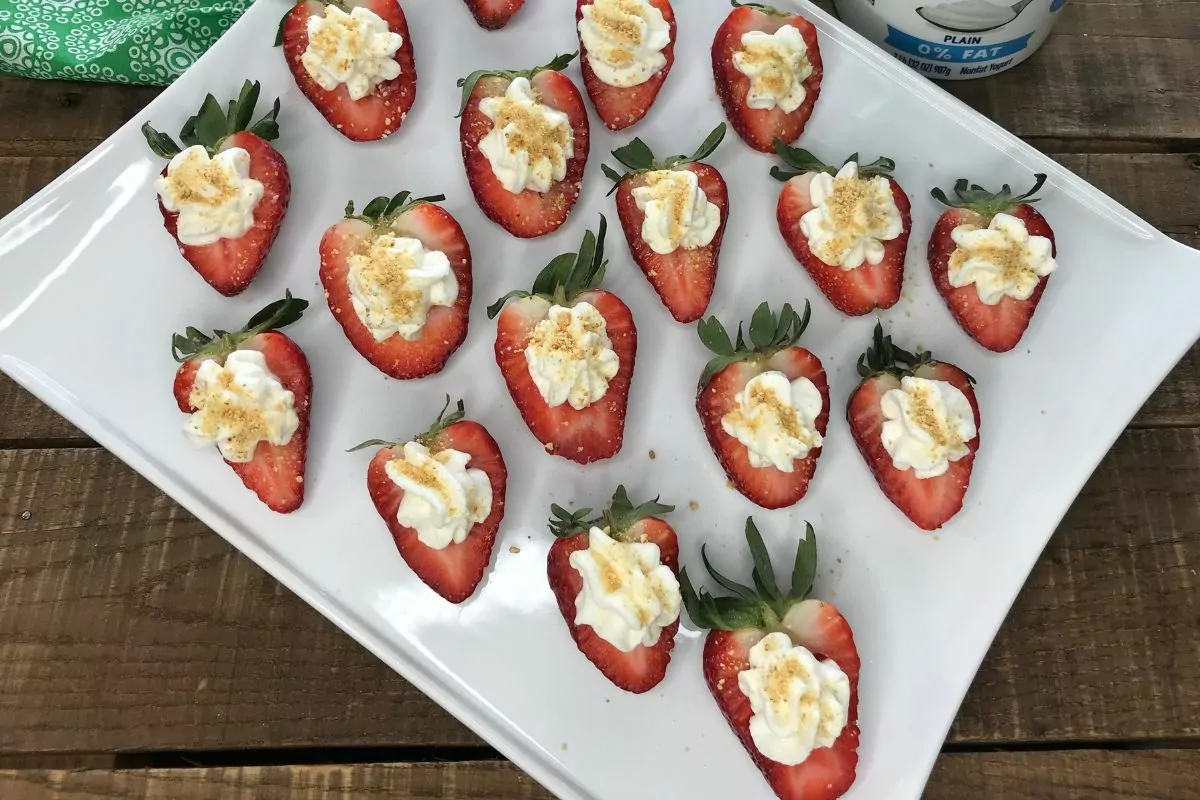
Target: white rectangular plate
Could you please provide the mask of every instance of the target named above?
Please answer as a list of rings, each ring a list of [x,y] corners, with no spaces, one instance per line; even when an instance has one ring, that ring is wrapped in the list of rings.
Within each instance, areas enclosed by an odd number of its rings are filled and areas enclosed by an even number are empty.
[[[701,679],[699,633],[685,622],[666,681],[641,698],[618,692],[575,650],[544,578],[549,503],[603,505],[617,481],[674,503],[683,561],[697,577],[702,540],[731,575],[746,569],[742,520],[754,513],[777,558],[784,562],[805,519],[817,526],[822,566],[817,595],[836,602],[854,627],[862,655],[861,760],[852,798],[917,798],[964,692],[1024,578],[1086,478],[1143,401],[1199,334],[1200,255],[1166,239],[1119,205],[881,53],[810,4],[800,9],[820,27],[826,72],[822,95],[802,144],[828,159],[890,155],[913,202],[914,227],[903,301],[883,316],[900,343],[922,345],[977,377],[983,442],[964,511],[937,536],[920,534],[882,496],[852,442],[843,411],[876,318],[848,319],[832,309],[788,253],[776,229],[771,161],[731,137],[711,160],[731,183],[730,225],[711,311],[729,323],[746,318],[761,300],[813,302],[813,324],[802,342],[822,358],[831,379],[834,415],[810,495],[793,509],[765,513],[728,488],[693,410],[695,382],[707,358],[693,328],[671,322],[613,228],[608,285],[630,304],[642,334],[624,451],[610,462],[582,468],[545,454],[526,430],[506,392],[492,356],[494,329],[483,308],[510,288],[526,287],[551,256],[572,249],[602,211],[617,221],[599,163],[634,133],[612,136],[596,121],[583,199],[562,232],[539,241],[517,241],[484,219],[471,198],[458,152],[456,79],[480,67],[527,67],[576,48],[571,2],[532,0],[506,31],[488,34],[474,26],[461,2],[406,0],[420,74],[417,104],[401,132],[381,144],[353,145],[330,129],[296,89],[273,39],[282,4],[258,2],[212,51],[133,122],[0,224],[0,367],[150,480],[563,798],[769,797],[769,790],[718,713]],[[476,289],[469,340],[440,376],[413,384],[387,380],[354,353],[325,306],[317,279],[317,243],[346,204],[401,190],[444,194],[474,247]],[[244,489],[215,453],[190,449],[171,397],[170,334],[188,325],[230,328],[287,289],[314,302],[305,319],[289,331],[311,357],[315,386],[306,505],[291,517],[272,514]],[[231,98],[246,76],[263,81],[265,98],[284,97],[279,146],[291,165],[295,195],[282,234],[262,274],[242,297],[222,300],[184,264],[161,226],[151,182],[161,167],[137,131],[144,120],[173,133],[208,92]],[[487,579],[475,598],[458,608],[444,602],[418,581],[397,554],[365,491],[366,455],[343,452],[361,439],[408,435],[424,428],[448,394],[465,397],[470,412],[497,436],[510,467],[508,510]],[[939,210],[927,191],[964,175],[985,185],[1025,186],[1038,171],[1051,175],[1040,208],[1057,230],[1060,264],[1023,344],[1009,356],[988,355],[958,329],[932,287],[922,251]],[[661,154],[689,151],[722,119],[708,64],[711,37],[730,8],[724,0],[682,0],[676,66],[654,111],[635,131]]]

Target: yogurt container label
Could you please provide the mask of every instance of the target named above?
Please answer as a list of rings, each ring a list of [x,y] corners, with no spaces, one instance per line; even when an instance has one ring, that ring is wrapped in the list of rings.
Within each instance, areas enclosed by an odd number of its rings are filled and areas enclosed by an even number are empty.
[[[1047,38],[1066,0],[837,0],[838,13],[845,22],[905,63],[933,79],[967,79],[999,73],[1019,63],[1032,54]]]

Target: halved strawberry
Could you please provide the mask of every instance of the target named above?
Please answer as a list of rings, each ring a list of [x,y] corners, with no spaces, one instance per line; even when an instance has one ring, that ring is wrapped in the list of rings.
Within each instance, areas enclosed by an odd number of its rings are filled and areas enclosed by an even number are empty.
[[[609,509],[598,518],[589,519],[591,508],[570,512],[557,505],[551,505],[550,529],[557,537],[548,554],[548,580],[572,637],[580,651],[617,687],[635,694],[644,693],[660,683],[665,677],[679,624],[678,618],[661,630],[658,641],[653,645],[639,645],[626,653],[601,637],[591,625],[576,623],[578,598],[584,587],[583,575],[570,563],[571,554],[589,548],[589,532],[592,527],[600,527],[614,540],[625,543],[651,543],[659,548],[660,562],[678,576],[678,540],[674,529],[658,516],[673,511],[675,506],[660,504],[657,499],[634,507],[624,486],[618,486]]]
[[[715,598],[702,589],[697,593],[684,570],[680,577],[682,596],[692,622],[708,631],[702,658],[706,684],[730,726],[779,799],[784,800],[832,800],[845,794],[855,781],[860,733],[857,722],[858,690],[861,662],[849,623],[832,603],[810,598],[817,569],[816,537],[810,524],[799,542],[790,584],[780,591],[764,541],[751,518],[746,522],[746,537],[753,561],[753,587],[735,583],[715,570],[701,550],[705,567],[718,584],[738,596]],[[740,689],[739,675],[751,669],[750,650],[771,633],[785,633],[793,645],[803,647],[820,661],[832,661],[848,678],[850,692],[845,725],[831,746],[818,747],[796,765],[780,763],[763,754],[753,740],[749,724],[754,713],[749,697]],[[785,673],[777,679],[788,680]]]
[[[979,446],[980,413],[971,377],[956,366],[934,360],[929,352],[911,353],[896,347],[877,323],[873,344],[859,360],[858,369],[864,380],[849,400],[847,418],[858,447],[883,492],[914,524],[925,530],[937,530],[961,510],[972,473],[974,458]],[[966,445],[969,451],[964,457],[950,462],[947,472],[938,477],[918,478],[912,469],[898,470],[882,441],[884,418],[880,403],[889,390],[899,388],[905,375],[949,383],[965,395],[973,411],[976,434]]]
[[[1044,217],[1031,205],[1046,179],[1046,174],[1037,174],[1034,188],[1022,195],[1013,198],[1009,185],[1004,185],[1000,192],[992,193],[961,178],[955,185],[956,198],[951,201],[939,187],[931,191],[933,197],[950,208],[937,221],[928,246],[928,261],[935,284],[958,323],[970,336],[987,349],[996,352],[1007,352],[1016,347],[1026,331],[1048,283],[1049,275],[1042,276],[1028,299],[1022,301],[1006,295],[995,305],[983,304],[975,285],[956,287],[950,283],[949,268],[951,259],[958,248],[952,238],[953,231],[960,225],[968,224],[987,228],[996,214],[1004,213],[1023,221],[1030,236],[1044,237],[1050,240],[1052,258],[1057,256],[1054,232]]]
[[[607,222],[602,215],[598,235],[586,231],[579,253],[560,255],[538,274],[531,291],[512,291],[487,309],[489,318],[498,317],[495,356],[511,395],[528,428],[549,453],[583,464],[615,456],[622,447],[630,386],[636,358],[637,334],[632,314],[623,301],[615,295],[599,288],[607,265],[602,254]],[[579,410],[566,402],[554,407],[548,405],[532,377],[525,352],[539,323],[547,319],[553,305],[572,308],[581,303],[591,304],[605,320],[607,336],[620,363],[602,398]]]
[[[801,218],[815,207],[810,194],[810,185],[816,175],[822,173],[836,175],[840,169],[821,162],[806,150],[791,148],[777,140],[776,151],[787,168],[773,167],[770,174],[784,183],[777,206],[777,220],[783,240],[823,293],[837,309],[848,315],[861,316],[874,310],[891,308],[900,300],[907,247],[911,232],[911,208],[908,196],[892,176],[895,165],[891,159],[882,157],[870,164],[859,164],[857,152],[842,164],[858,163],[858,177],[864,180],[881,177],[889,181],[893,201],[902,218],[902,231],[899,236],[882,242],[884,250],[883,259],[877,265],[865,260],[860,266],[849,269],[827,263],[813,253],[800,224]]]
[[[756,376],[773,371],[782,373],[790,382],[806,377],[820,393],[822,405],[814,424],[817,434],[825,435],[829,417],[829,385],[822,363],[813,353],[795,344],[808,326],[811,311],[807,301],[802,316],[786,303],[777,316],[764,301],[755,311],[749,327],[750,343],[746,342],[740,325],[735,343],[715,316],[701,321],[698,327],[699,339],[716,355],[706,367],[699,381],[696,406],[709,443],[733,485],[752,502],[769,509],[791,506],[805,496],[822,450],[820,445],[811,448],[805,457],[793,460],[791,472],[784,472],[773,465],[753,466],[747,446],[725,431],[722,420],[738,405],[737,397]]]
[[[282,20],[275,45],[282,45],[289,68],[300,90],[334,128],[350,140],[358,142],[380,140],[398,130],[415,102],[417,86],[417,77],[412,41],[404,12],[397,0],[303,0],[295,5]],[[389,31],[402,37],[402,43],[393,57],[400,69],[399,76],[379,83],[372,92],[357,100],[352,99],[345,83],[332,90],[325,89],[317,83],[301,61],[309,46],[309,18],[323,16],[330,4],[346,11],[356,7],[366,8],[386,22]]]
[[[728,218],[729,196],[725,181],[716,169],[700,162],[712,154],[725,136],[726,127],[723,122],[708,137],[691,157],[675,156],[659,161],[643,141],[636,138],[628,145],[613,151],[612,155],[630,171],[623,175],[604,164],[602,170],[615,184],[617,210],[632,256],[675,319],[680,322],[692,322],[702,317],[708,306],[714,289],[721,246]],[[647,184],[647,173],[661,170],[687,170],[696,174],[699,187],[720,212],[720,224],[708,245],[689,249],[681,246],[669,254],[656,253],[644,239],[642,233],[646,215],[638,206],[633,191]]]
[[[215,360],[223,365],[230,354],[238,350],[255,350],[261,352],[269,370],[285,389],[293,394],[298,426],[286,445],[274,445],[264,440],[257,443],[250,461],[243,463],[227,462],[251,491],[271,509],[280,513],[290,513],[301,506],[304,496],[304,480],[312,389],[311,371],[306,357],[296,343],[277,330],[298,321],[308,306],[308,301],[293,298],[289,291],[284,299],[271,304],[254,316],[243,329],[233,333],[218,330],[212,337],[191,326],[173,337],[172,354],[181,365],[176,374],[173,391],[179,410],[187,415],[198,411],[191,403],[191,394],[198,370],[205,361]]]
[[[253,227],[236,239],[222,239],[207,245],[190,245],[180,242],[177,227],[179,214],[167,210],[159,197],[159,207],[166,229],[176,241],[181,254],[212,287],[225,296],[234,296],[245,290],[260,270],[278,234],[290,201],[291,187],[287,165],[282,155],[267,143],[279,137],[277,117],[281,104],[277,98],[271,111],[254,123],[253,116],[260,92],[260,83],[245,81],[238,97],[224,111],[213,95],[208,94],[198,113],[186,121],[178,137],[185,147],[203,146],[210,157],[232,148],[242,148],[249,156],[249,178],[263,184],[263,193],[253,211]],[[170,161],[184,150],[171,137],[156,130],[147,122],[140,129],[154,153]],[[166,179],[168,169],[164,168],[160,174]]]
[[[548,64],[524,71],[480,70],[457,82],[464,92],[460,111],[460,141],[469,184],[480,208],[487,217],[513,235],[522,238],[535,238],[555,231],[564,223],[578,199],[589,153],[589,121],[582,97],[573,82],[561,72],[574,58],[574,54],[558,56]],[[573,156],[567,161],[564,179],[555,183],[544,193],[528,189],[516,194],[508,191],[497,178],[488,159],[479,149],[480,143],[495,126],[479,107],[483,98],[503,96],[516,78],[528,78],[539,103],[566,114],[570,122],[573,139]]]
[[[521,8],[526,0],[464,0],[478,24],[484,29],[495,30],[505,27],[511,19]]]
[[[669,0],[648,0],[649,4],[661,13],[670,30],[670,43],[661,51],[667,63],[656,73],[643,83],[629,87],[615,87],[603,81],[594,73],[581,35],[580,39],[581,70],[586,90],[600,119],[611,131],[619,131],[629,127],[641,120],[647,113],[657,98],[674,63],[674,49],[677,33],[674,11]],[[591,4],[593,0],[577,0],[576,24],[583,20],[583,7]]]
[[[823,69],[816,27],[804,17],[757,4],[741,4],[735,1],[735,8],[717,31],[712,48],[712,63],[717,93],[728,119],[736,131],[750,147],[764,153],[772,153],[775,139],[782,139],[786,145],[795,142],[803,132],[820,94]],[[800,106],[789,114],[777,107],[768,110],[750,108],[747,100],[751,85],[751,80],[734,65],[734,55],[743,48],[742,40],[745,34],[756,31],[771,34],[788,24],[802,35],[807,48],[807,59],[813,70],[803,82],[806,94]]]
[[[462,542],[451,542],[440,550],[421,542],[416,531],[399,523],[397,514],[405,492],[388,475],[386,467],[391,460],[404,458],[404,441],[395,442],[372,440],[352,449],[381,446],[369,465],[367,477],[368,490],[375,507],[386,523],[400,554],[419,579],[448,601],[461,604],[475,592],[489,563],[499,527],[504,515],[507,480],[507,469],[498,445],[486,429],[477,422],[466,420],[464,403],[460,400],[454,411],[448,413],[450,400],[447,396],[447,404],[429,430],[412,438],[434,454],[450,449],[470,455],[467,469],[484,471],[493,491],[491,509],[484,521],[474,524]]]
[[[379,197],[366,204],[361,215],[355,215],[353,202],[347,206],[345,218],[327,230],[320,244],[321,262],[320,275],[329,307],[355,349],[383,373],[398,379],[420,378],[440,372],[467,336],[472,289],[471,252],[463,230],[451,214],[433,203],[444,200],[444,195],[412,199],[407,191],[392,198]],[[458,297],[452,306],[431,306],[426,321],[414,339],[407,339],[398,332],[380,343],[355,310],[349,285],[350,257],[375,238],[385,234],[418,240],[427,251],[440,251],[446,255],[458,283]]]

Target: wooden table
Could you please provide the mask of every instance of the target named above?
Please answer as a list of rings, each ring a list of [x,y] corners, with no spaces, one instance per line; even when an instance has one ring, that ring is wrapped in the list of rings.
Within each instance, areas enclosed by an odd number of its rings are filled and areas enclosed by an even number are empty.
[[[78,797],[277,798],[365,795],[407,798],[544,798],[550,796],[494,751],[136,474],[0,375],[0,798],[11,800]],[[1189,354],[1121,436],[1048,546],[976,678],[929,785],[928,798],[1195,800],[1200,792],[1200,352]],[[1003,76],[952,87],[955,93],[1185,243],[1200,247],[1200,4],[1195,0],[1071,0],[1058,29],[1035,60]],[[0,213],[7,212],[63,171],[157,95],[154,89],[0,79]],[[86,332],[80,332],[81,357],[106,357],[87,350]],[[1094,353],[1096,369],[1119,370]]]

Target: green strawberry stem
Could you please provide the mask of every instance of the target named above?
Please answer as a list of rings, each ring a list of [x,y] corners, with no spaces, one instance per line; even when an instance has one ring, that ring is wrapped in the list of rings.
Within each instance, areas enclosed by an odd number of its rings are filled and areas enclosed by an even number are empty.
[[[272,303],[253,316],[241,330],[234,332],[217,330],[210,336],[193,327],[188,327],[184,334],[174,334],[172,341],[172,353],[177,362],[182,363],[201,357],[213,357],[223,362],[226,357],[239,348],[241,344],[259,334],[281,329],[299,320],[309,305],[308,301],[294,298],[288,290],[284,299]]]
[[[520,77],[531,79],[539,73],[545,71],[560,71],[566,68],[578,55],[578,51],[567,54],[560,54],[546,64],[526,70],[508,70],[490,69],[478,70],[457,81],[457,86],[462,89],[462,94],[460,108],[456,118],[461,117],[465,111],[476,85],[482,78],[494,76],[504,78],[510,81]]]
[[[607,228],[606,218],[601,215],[597,234],[590,231],[585,232],[580,248],[577,253],[565,253],[554,258],[537,276],[531,291],[517,290],[507,293],[487,309],[488,319],[494,319],[509,300],[516,298],[541,297],[561,306],[569,306],[581,293],[600,287],[608,265],[604,257],[604,244]]]
[[[422,204],[440,202],[446,199],[444,195],[436,195],[417,198],[411,198],[411,192],[403,191],[390,198],[384,196],[376,197],[367,203],[360,214],[355,214],[354,202],[350,201],[345,208],[344,214],[347,219],[357,219],[368,223],[378,228],[390,225],[397,217],[413,208]]]
[[[634,138],[629,144],[612,151],[612,156],[629,171],[622,174],[607,165],[602,165],[602,171],[614,184],[609,194],[613,194],[623,181],[642,173],[659,170],[670,170],[685,164],[700,162],[712,155],[723,140],[727,130],[726,123],[721,123],[711,132],[691,156],[677,155],[660,160],[656,158],[647,144],[641,138]]]
[[[853,153],[839,166],[827,165],[807,150],[790,147],[782,139],[776,138],[774,147],[777,155],[784,163],[786,167],[773,166],[770,172],[771,176],[782,182],[806,173],[826,173],[835,177],[840,168],[851,162],[859,162],[859,153]],[[881,157],[869,164],[858,163],[858,176],[863,179],[880,176],[891,178],[895,168],[895,163],[891,158]]]
[[[749,629],[786,632],[782,621],[791,607],[809,598],[815,582],[817,563],[817,550],[815,532],[811,524],[806,523],[805,537],[798,541],[790,583],[785,592],[779,588],[767,548],[753,520],[751,516],[746,520],[745,536],[752,559],[752,587],[731,580],[716,570],[707,557],[705,544],[700,551],[705,569],[716,583],[734,596],[715,597],[703,588],[696,591],[684,568],[679,577],[683,602],[693,622],[701,628],[731,631]]]
[[[635,524],[643,519],[659,516],[674,511],[675,506],[659,503],[659,497],[636,506],[631,502],[624,486],[620,484],[614,493],[610,507],[597,517],[591,519],[592,508],[585,508],[572,512],[556,504],[551,505],[552,516],[548,524],[550,530],[556,537],[567,538],[588,533],[592,527],[601,527],[612,537],[618,539]]]
[[[790,14],[773,7],[759,3],[751,2],[739,2],[739,0],[732,0],[731,5],[736,8],[743,7],[752,8],[773,16],[784,17],[792,16]]]
[[[939,186],[930,191],[932,196],[947,207],[969,209],[989,218],[997,214],[1010,211],[1022,205],[1038,202],[1038,198],[1033,196],[1044,186],[1048,175],[1037,172],[1033,188],[1022,195],[1014,197],[1009,184],[1004,184],[999,192],[991,192],[977,184],[969,184],[968,180],[964,178],[957,180],[954,187],[955,198],[951,200]]]
[[[215,155],[220,149],[225,139],[237,132],[248,131],[267,141],[273,141],[279,137],[278,115],[281,107],[279,98],[275,100],[271,111],[252,124],[254,113],[262,89],[259,83],[246,80],[237,99],[230,101],[226,110],[222,110],[221,105],[212,94],[207,95],[199,111],[185,122],[179,134],[183,146],[204,146],[210,155]],[[155,129],[147,122],[142,125],[141,131],[152,151],[161,157],[170,159],[182,152],[182,147],[169,136]]]
[[[766,359],[795,344],[808,326],[811,316],[811,304],[806,301],[803,313],[796,312],[790,304],[785,304],[777,315],[765,301],[756,308],[749,325],[749,343],[745,337],[744,324],[739,324],[736,340],[732,340],[725,328],[715,316],[700,320],[697,329],[700,340],[715,356],[707,364],[700,378],[699,388],[706,386],[713,376],[729,365],[743,361]]]
[[[425,432],[416,435],[410,439],[392,441],[380,439],[367,440],[347,450],[348,453],[354,452],[373,447],[395,447],[402,446],[410,441],[415,441],[429,448],[445,429],[463,420],[466,416],[464,400],[458,400],[455,409],[450,411],[451,397],[447,393],[443,408],[434,422]]]
[[[874,330],[872,344],[858,360],[857,369],[860,376],[865,380],[881,375],[888,375],[900,378],[914,375],[921,367],[938,363],[929,351],[909,352],[894,344],[890,335],[885,335],[881,323],[877,323]],[[974,378],[964,372],[970,382],[975,383]]]

